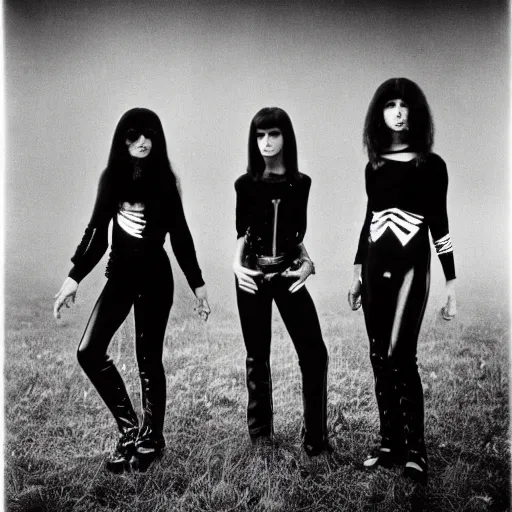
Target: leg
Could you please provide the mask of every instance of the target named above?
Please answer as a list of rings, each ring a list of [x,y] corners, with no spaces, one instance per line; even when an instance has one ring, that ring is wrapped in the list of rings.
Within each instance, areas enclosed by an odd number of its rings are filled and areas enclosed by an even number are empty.
[[[141,284],[134,303],[136,339],[136,354],[140,375],[143,419],[137,440],[137,450],[139,454],[143,452],[154,454],[162,451],[165,445],[163,437],[163,429],[166,400],[166,380],[162,361],[164,337],[168,319],[173,300],[173,280],[168,258],[165,253],[152,260],[150,267],[141,277]]]
[[[263,437],[270,437],[273,433],[273,420],[272,387],[270,366],[271,320],[272,297],[269,291],[268,283],[261,283],[255,295],[241,290],[236,283],[237,301],[243,337],[247,353],[246,363],[248,398],[247,417],[249,433],[252,440]]]
[[[393,326],[398,299],[398,295],[404,274],[395,269],[389,270],[378,265],[373,265],[371,261],[365,267],[364,272],[362,301],[365,321],[370,344],[370,359],[374,374],[375,391],[380,420],[381,447],[378,453],[364,463],[368,468],[377,465],[390,466],[395,462],[395,458],[400,458],[403,451],[403,430],[399,408],[398,397],[389,356]]]
[[[132,305],[132,294],[130,288],[110,279],[97,301],[87,325],[83,336],[78,348],[77,357],[80,364],[116,420],[120,432],[120,436],[115,449],[107,460],[106,466],[108,470],[118,473],[128,468],[128,463],[135,450],[134,442],[138,431],[138,420],[128,395],[123,381],[111,358],[106,353],[109,344],[114,334],[126,317]]]
[[[422,385],[418,370],[416,357],[418,337],[428,296],[430,280],[429,265],[424,262],[410,269],[400,293],[397,314],[393,328],[392,346],[390,348],[390,358],[393,369],[393,375],[399,401],[399,407],[404,427],[405,440],[407,451],[407,467],[412,461],[414,467],[412,471],[413,475],[418,475],[420,480],[426,479],[427,459],[424,437],[424,405]]]
[[[113,336],[128,314],[132,304],[132,296],[130,288],[118,282],[108,280],[93,310],[78,348],[77,357],[80,365],[95,387],[114,417],[121,433],[129,429],[137,427],[138,421],[129,398],[123,381],[111,358],[107,354],[107,350]]]
[[[288,292],[289,280],[280,280],[275,283],[275,301],[298,355],[302,378],[304,413],[304,422],[303,429],[305,450],[311,455],[316,455],[327,447],[327,386],[328,353],[323,339],[316,309],[309,293],[305,287],[294,293]]]

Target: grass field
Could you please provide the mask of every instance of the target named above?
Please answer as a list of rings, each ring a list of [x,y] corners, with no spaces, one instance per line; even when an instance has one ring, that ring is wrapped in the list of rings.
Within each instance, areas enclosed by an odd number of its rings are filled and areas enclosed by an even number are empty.
[[[328,302],[317,304],[330,356],[328,399],[328,424],[335,453],[331,459],[309,460],[300,450],[299,436],[301,413],[300,377],[293,348],[279,320],[275,322],[272,360],[274,389],[276,443],[271,447],[251,448],[246,435],[244,354],[236,312],[213,303],[214,314],[206,327],[191,315],[188,302],[177,297],[166,336],[164,361],[168,378],[168,401],[165,432],[168,446],[163,459],[145,474],[111,475],[104,470],[104,458],[115,442],[114,422],[76,362],[75,350],[94,298],[89,298],[57,325],[51,316],[52,288],[29,294],[12,293],[14,286],[6,290],[5,363],[5,508],[10,511],[290,511],[509,511],[510,495],[510,464],[508,378],[509,311],[491,304],[483,309],[476,299],[460,301],[458,318],[448,324],[437,316],[434,303],[428,306],[420,340],[419,363],[425,391],[427,444],[432,475],[426,488],[404,481],[398,469],[365,473],[360,466],[364,456],[377,440],[378,419],[362,315]],[[132,346],[133,325],[131,317],[116,336],[110,350],[123,375],[135,403],[139,409],[139,386]]]

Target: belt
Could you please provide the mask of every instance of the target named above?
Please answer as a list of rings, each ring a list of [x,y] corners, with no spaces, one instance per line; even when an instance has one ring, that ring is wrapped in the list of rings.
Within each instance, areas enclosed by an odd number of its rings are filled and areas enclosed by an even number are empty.
[[[274,273],[281,272],[288,268],[293,261],[293,255],[289,254],[283,254],[278,256],[257,256],[255,262],[256,268],[264,273]]]

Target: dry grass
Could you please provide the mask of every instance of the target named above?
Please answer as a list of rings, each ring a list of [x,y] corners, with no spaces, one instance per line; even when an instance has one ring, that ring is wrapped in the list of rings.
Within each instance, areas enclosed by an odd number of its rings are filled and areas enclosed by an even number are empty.
[[[325,338],[330,348],[328,423],[336,454],[329,460],[309,460],[301,453],[298,436],[301,414],[300,377],[293,348],[280,323],[276,320],[272,359],[274,387],[276,441],[273,447],[251,448],[246,436],[244,354],[237,316],[214,304],[215,315],[208,326],[201,325],[177,304],[169,324],[164,360],[168,378],[168,403],[165,432],[168,448],[162,461],[145,474],[111,475],[104,470],[103,460],[115,441],[114,423],[75,360],[75,350],[91,303],[83,306],[57,328],[50,316],[50,301],[39,295],[6,298],[5,387],[6,418],[5,473],[6,508],[11,511],[259,511],[488,511],[509,510],[508,371],[508,317],[494,307],[483,313],[475,306],[461,306],[458,319],[449,324],[439,319],[431,307],[427,312],[419,353],[420,369],[425,388],[427,441],[432,476],[426,489],[403,480],[399,470],[381,470],[368,474],[361,469],[361,459],[376,440],[378,421],[361,314],[330,312],[328,304],[318,306]],[[131,342],[133,327],[129,321],[117,335],[110,351],[124,375],[130,393],[138,405],[139,387]]]

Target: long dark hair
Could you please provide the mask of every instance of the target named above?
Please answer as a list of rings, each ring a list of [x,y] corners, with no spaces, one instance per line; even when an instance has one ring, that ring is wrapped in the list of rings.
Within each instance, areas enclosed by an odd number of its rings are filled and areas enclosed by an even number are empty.
[[[126,112],[120,119],[114,132],[105,175],[113,196],[119,198],[127,193],[131,195],[135,194],[140,196],[144,199],[155,198],[160,200],[164,199],[169,186],[176,187],[177,181],[168,157],[166,142],[161,122],[157,114],[148,109],[137,107]],[[136,161],[130,156],[126,142],[128,130],[150,134],[152,145],[151,151],[147,157]],[[141,170],[140,176],[134,177],[134,170],[135,166]]]
[[[248,163],[247,172],[256,180],[260,179],[265,169],[265,163],[258,146],[257,141],[257,130],[262,129],[279,128],[283,136],[283,162],[288,179],[298,179],[300,175],[298,170],[296,138],[290,117],[283,109],[276,107],[266,107],[258,111],[251,121],[249,133],[248,148]]]
[[[416,83],[406,78],[392,78],[381,84],[376,91],[370,103],[365,119],[363,137],[363,143],[367,151],[370,162],[375,169],[382,164],[381,153],[391,144],[391,131],[385,124],[383,114],[385,104],[391,99],[402,99],[408,105],[409,111],[408,122],[409,128],[406,140],[412,151],[418,153],[417,162],[423,161],[426,155],[431,152],[434,140],[434,125],[429,105],[423,92]]]

